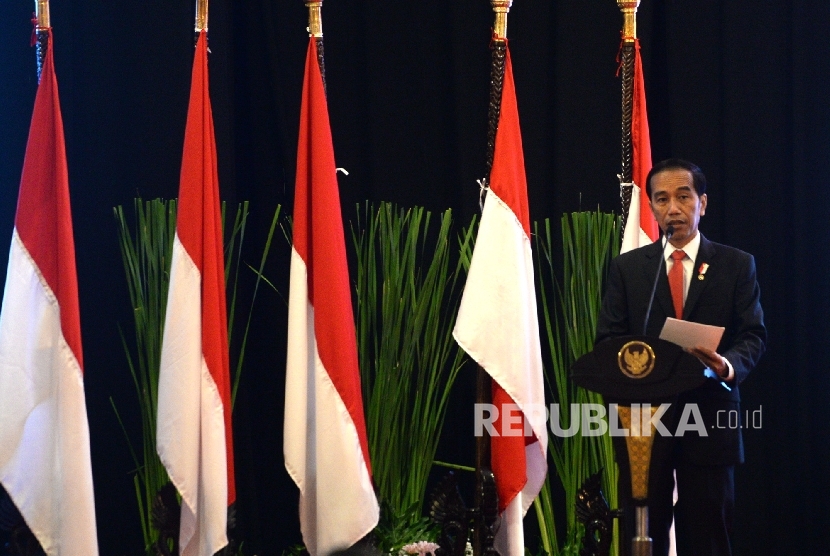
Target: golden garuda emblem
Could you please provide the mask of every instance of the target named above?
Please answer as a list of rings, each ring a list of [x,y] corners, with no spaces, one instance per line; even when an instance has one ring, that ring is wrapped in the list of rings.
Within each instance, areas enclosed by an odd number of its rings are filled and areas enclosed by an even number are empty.
[[[655,367],[655,356],[651,346],[644,342],[638,340],[634,340],[625,344],[618,353],[618,365],[621,371],[627,376],[633,378],[643,378],[649,375]]]

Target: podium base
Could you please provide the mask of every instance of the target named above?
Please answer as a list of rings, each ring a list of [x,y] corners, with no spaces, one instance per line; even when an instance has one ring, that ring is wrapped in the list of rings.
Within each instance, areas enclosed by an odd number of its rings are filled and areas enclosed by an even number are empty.
[[[644,538],[636,537],[632,539],[632,556],[652,556],[652,539],[648,537]]]

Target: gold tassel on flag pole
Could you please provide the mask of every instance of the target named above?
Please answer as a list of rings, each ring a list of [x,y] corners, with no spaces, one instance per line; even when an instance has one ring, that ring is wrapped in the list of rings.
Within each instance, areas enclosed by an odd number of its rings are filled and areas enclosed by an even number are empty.
[[[46,53],[49,37],[49,31],[51,27],[50,17],[49,0],[35,0],[35,34],[34,38],[36,46],[37,74],[39,83]]]
[[[633,169],[632,120],[634,88],[634,71],[636,32],[636,13],[641,0],[615,0],[624,17],[622,33],[622,42],[620,50],[620,65],[622,81],[622,134],[621,141],[622,161],[620,177],[621,188],[622,208],[622,219],[621,230],[625,230],[632,194]]]

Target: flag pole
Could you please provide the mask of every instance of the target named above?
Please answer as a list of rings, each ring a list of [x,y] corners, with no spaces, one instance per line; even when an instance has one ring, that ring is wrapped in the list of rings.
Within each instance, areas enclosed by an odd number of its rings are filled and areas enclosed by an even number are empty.
[[[49,0],[35,0],[35,38],[38,82],[40,81],[43,66],[47,49],[49,37],[49,31],[51,27],[50,18]]]
[[[98,556],[92,472],[90,464],[89,433],[83,376],[84,371],[79,310],[77,275],[63,123],[51,48],[49,0],[35,0],[34,25],[31,46],[35,46],[38,80],[21,175],[0,320],[3,367],[6,380],[0,392],[0,405],[5,410],[0,433],[6,441],[0,497],[0,520],[11,534],[10,553],[45,554],[69,553]],[[28,393],[21,398],[17,391]]]
[[[308,28],[309,36],[315,38],[318,62],[322,78],[324,91],[326,91],[326,83],[325,72],[324,53],[322,23],[322,8],[323,0],[304,0],[309,13],[308,18],[309,23]]]
[[[620,192],[622,203],[622,214],[621,233],[624,233],[629,215],[634,186],[645,186],[645,184],[634,184],[633,162],[634,148],[632,140],[632,130],[635,87],[635,64],[637,33],[636,26],[636,13],[641,0],[617,0],[617,4],[621,11],[624,19],[622,33],[621,55],[622,95],[622,165],[620,177]],[[652,556],[653,542],[649,535],[649,507],[642,504],[643,500],[636,499],[634,503],[634,521],[635,535],[631,540],[631,553],[637,556]],[[626,438],[626,444],[630,446],[632,439]],[[634,470],[632,469],[632,484],[634,481]]]
[[[498,500],[494,495],[496,490],[495,479],[491,467],[491,440],[486,431],[476,438],[476,482],[474,506],[474,524],[472,542],[474,556],[482,556],[493,552],[494,533],[493,526],[498,516]],[[494,160],[496,135],[499,121],[507,47],[507,16],[514,0],[490,0],[494,16],[493,32],[491,42],[490,92],[489,96],[486,165],[484,184],[489,187],[490,176]],[[476,392],[476,400],[478,404],[492,404],[492,379],[480,364],[477,369]]]
[[[621,163],[620,184],[620,192],[622,203],[622,219],[621,230],[625,230],[629,212],[633,188],[633,168],[632,121],[634,90],[634,77],[635,45],[637,36],[636,25],[636,13],[641,0],[616,0],[617,4],[623,15],[622,42],[620,49],[620,64],[622,83]]]

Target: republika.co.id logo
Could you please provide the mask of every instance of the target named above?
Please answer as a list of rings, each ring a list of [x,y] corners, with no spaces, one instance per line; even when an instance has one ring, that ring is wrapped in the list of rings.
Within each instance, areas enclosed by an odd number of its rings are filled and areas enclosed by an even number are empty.
[[[666,403],[655,406],[648,404],[632,404],[623,408],[626,414],[626,427],[620,424],[620,405],[612,403],[607,406],[595,403],[570,404],[570,413],[563,415],[558,404],[542,405],[532,404],[525,408],[527,418],[523,419],[522,411],[517,404],[505,404],[500,408],[493,404],[474,404],[474,435],[483,436],[486,431],[489,436],[533,436],[530,422],[545,420],[554,436],[566,438],[574,436],[579,433],[583,436],[651,436],[653,432],[658,435],[680,437],[690,433],[695,433],[700,436],[708,436],[707,428],[698,404],[684,403],[674,431],[670,430],[662,421],[672,404]],[[760,429],[762,422],[762,407],[751,412],[747,409],[743,421],[738,410],[719,410],[715,424],[709,424],[710,428],[726,429],[749,428]]]

